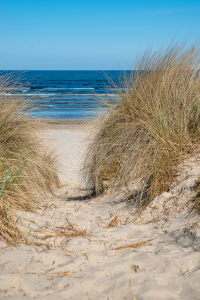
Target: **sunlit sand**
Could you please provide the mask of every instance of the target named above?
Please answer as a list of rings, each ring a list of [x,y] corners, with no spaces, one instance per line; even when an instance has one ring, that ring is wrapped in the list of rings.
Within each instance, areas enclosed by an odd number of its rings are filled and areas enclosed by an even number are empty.
[[[193,158],[186,162],[179,176],[179,182],[172,186],[169,191],[155,198],[149,207],[140,214],[135,215],[134,202],[126,200],[126,196],[123,190],[117,193],[109,193],[103,196],[95,197],[89,196],[89,191],[85,189],[84,180],[81,181],[79,174],[84,150],[91,133],[91,128],[83,121],[63,122],[54,121],[45,132],[46,143],[56,148],[60,165],[60,177],[62,181],[63,187],[41,203],[36,214],[18,211],[16,218],[20,218],[20,227],[27,232],[27,246],[10,247],[0,241],[1,251],[1,283],[0,294],[2,299],[27,299],[31,298],[44,299],[120,299],[198,299],[200,291],[199,278],[200,274],[199,257],[199,245],[200,237],[199,216],[189,213],[195,182],[200,175],[200,157]],[[29,245],[30,241],[34,241],[34,245]]]

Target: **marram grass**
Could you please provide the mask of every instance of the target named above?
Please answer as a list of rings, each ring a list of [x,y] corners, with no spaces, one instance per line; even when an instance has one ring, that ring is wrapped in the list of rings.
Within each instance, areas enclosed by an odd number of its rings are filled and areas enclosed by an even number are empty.
[[[43,124],[39,119],[30,117],[30,112],[34,106],[34,99],[28,99],[19,95],[13,82],[17,78],[10,78],[3,75],[0,79],[0,191],[0,239],[5,242],[12,243],[23,241],[24,237],[18,228],[16,220],[13,213],[15,209],[29,211],[34,211],[37,201],[37,195],[51,192],[53,187],[59,187],[59,182],[56,169],[54,154],[46,149],[42,140],[39,136]]]
[[[178,165],[187,157],[194,154],[198,150],[200,139],[200,79],[198,71],[200,67],[200,47],[197,42],[188,48],[183,44],[171,44],[166,49],[162,47],[154,52],[149,49],[137,59],[133,69],[138,71],[126,77],[123,82],[123,89],[116,89],[116,101],[114,105],[108,105],[107,113],[100,116],[96,124],[97,130],[86,151],[83,171],[89,187],[93,189],[98,195],[104,191],[104,181],[108,183],[109,187],[117,189],[123,186],[130,186],[138,177],[141,181],[140,189],[144,191],[146,196],[143,206],[161,193],[169,188],[176,174]]]

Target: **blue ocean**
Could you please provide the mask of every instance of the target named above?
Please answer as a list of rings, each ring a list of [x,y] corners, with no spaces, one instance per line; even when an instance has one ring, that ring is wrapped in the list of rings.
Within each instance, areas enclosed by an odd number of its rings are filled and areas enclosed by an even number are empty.
[[[100,112],[107,101],[115,101],[116,97],[113,91],[113,85],[120,87],[123,75],[123,71],[1,71],[0,75],[8,74],[12,78],[17,78],[17,82],[15,82],[14,92],[12,87],[5,92],[11,94],[20,94],[21,97],[31,97],[35,99],[35,109],[33,114],[44,118],[67,119],[75,119],[95,117]]]

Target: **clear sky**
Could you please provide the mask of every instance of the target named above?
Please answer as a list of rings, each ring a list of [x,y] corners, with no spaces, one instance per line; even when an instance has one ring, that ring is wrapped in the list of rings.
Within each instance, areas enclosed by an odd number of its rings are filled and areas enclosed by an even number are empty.
[[[0,69],[9,70],[105,70],[130,69],[137,51],[142,51],[149,45],[157,46],[164,43],[167,45],[173,39],[180,42],[186,37],[189,44],[200,37],[200,0],[100,0],[0,0]]]

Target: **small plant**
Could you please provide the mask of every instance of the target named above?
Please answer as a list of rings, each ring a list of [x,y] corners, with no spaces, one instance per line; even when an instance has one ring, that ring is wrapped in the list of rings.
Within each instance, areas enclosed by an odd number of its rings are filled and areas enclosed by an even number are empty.
[[[5,187],[5,185],[8,179],[8,175],[10,170],[10,168],[8,168],[8,171],[7,171],[5,179],[4,179],[0,193],[0,198],[2,194]]]
[[[95,134],[86,151],[83,171],[88,187],[92,188],[94,192],[98,194],[104,192],[104,181],[108,182],[110,188],[118,188],[124,186],[129,186],[136,180],[140,179],[140,189],[146,192],[146,204],[161,193],[169,188],[176,175],[178,165],[187,157],[194,154],[198,149],[200,134],[200,79],[199,75],[200,59],[200,48],[198,42],[187,48],[183,42],[182,44],[172,44],[165,49],[161,48],[154,52],[147,50],[142,56],[138,57],[131,75],[124,78],[123,89],[116,89],[116,100],[114,105],[108,105],[106,114],[101,115],[95,125],[97,129]]]
[[[196,189],[195,194],[196,194],[194,198],[194,203],[192,209],[193,210],[194,210],[198,213],[200,213],[200,181],[199,179],[196,183]]]

